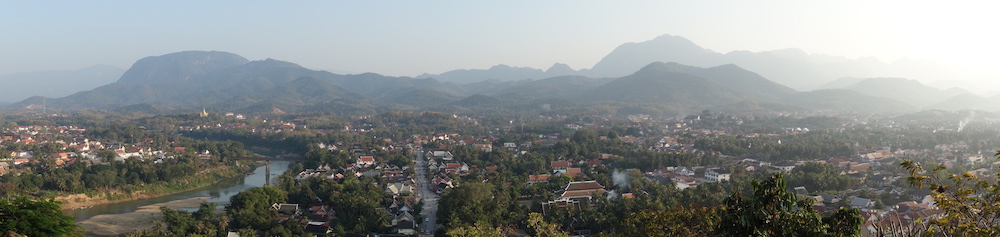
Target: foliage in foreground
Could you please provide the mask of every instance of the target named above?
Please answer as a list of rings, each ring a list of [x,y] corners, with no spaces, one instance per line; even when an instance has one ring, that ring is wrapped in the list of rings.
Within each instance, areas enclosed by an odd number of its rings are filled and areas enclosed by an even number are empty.
[[[908,160],[899,165],[910,171],[907,179],[911,184],[920,188],[927,186],[930,190],[936,206],[944,213],[936,218],[930,218],[925,233],[934,236],[1000,236],[1000,204],[1000,180],[995,179],[1000,176],[1000,172],[995,173],[993,177],[978,177],[967,172],[960,174],[946,174],[942,172],[947,169],[943,164],[939,164],[929,171],[924,169],[922,165],[916,162]],[[1000,157],[1000,150],[994,155]]]
[[[83,229],[79,226],[74,224],[75,220],[71,217],[64,215],[60,208],[60,204],[53,199],[40,199],[30,198],[26,196],[15,196],[13,197],[0,199],[0,235],[11,235],[18,234],[31,237],[38,236],[77,236],[81,235]]]
[[[726,236],[855,236],[859,234],[862,221],[858,209],[847,209],[843,208],[829,217],[822,218],[813,207],[811,199],[798,200],[794,193],[788,192],[784,180],[780,174],[774,174],[770,179],[760,182],[755,179],[752,183],[752,191],[751,196],[745,197],[739,192],[734,192],[730,197],[726,199],[724,209],[719,213],[722,217],[716,231],[719,235]]]

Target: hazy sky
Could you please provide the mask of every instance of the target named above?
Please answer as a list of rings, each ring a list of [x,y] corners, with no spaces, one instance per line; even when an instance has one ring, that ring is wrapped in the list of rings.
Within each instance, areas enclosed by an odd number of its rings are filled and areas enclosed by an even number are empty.
[[[55,69],[77,69],[98,64],[106,64],[126,68],[139,58],[188,50],[211,50],[232,52],[254,60],[271,58],[293,62],[313,69],[377,73],[396,76],[414,76],[424,72],[437,73],[455,69],[486,68],[498,64],[545,68],[557,62],[566,63],[575,69],[589,68],[621,43],[646,41],[664,34],[683,36],[704,47],[723,53],[735,50],[761,51],[797,47],[811,53],[842,55],[851,58],[873,56],[889,63],[903,57],[929,59],[993,70],[1000,52],[1000,34],[995,30],[1000,18],[992,1],[961,2],[816,1],[784,1],[293,1],[11,1],[0,4],[0,75]]]

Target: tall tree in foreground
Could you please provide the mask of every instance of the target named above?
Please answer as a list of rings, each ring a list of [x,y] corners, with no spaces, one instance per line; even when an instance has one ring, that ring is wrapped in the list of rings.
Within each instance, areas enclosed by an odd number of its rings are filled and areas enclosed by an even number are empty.
[[[25,235],[30,237],[39,236],[82,236],[83,232],[81,227],[74,224],[75,220],[71,217],[64,215],[60,208],[60,204],[52,199],[35,199],[24,196],[17,196],[8,198],[0,198],[0,235],[11,235],[15,234]]]
[[[944,212],[941,216],[929,220],[930,225],[925,232],[930,235],[949,236],[1000,236],[1000,204],[1000,179],[1000,172],[995,173],[989,180],[971,174],[967,172],[960,174],[947,174],[943,172],[947,169],[943,164],[939,164],[929,171],[924,169],[921,164],[908,160],[899,165],[910,171],[907,179],[911,184],[920,188],[927,186],[930,190],[936,206]],[[999,150],[994,156],[1000,156]]]
[[[533,212],[529,214],[528,225],[530,227],[534,230],[535,236],[544,237],[568,237],[568,234],[560,230],[562,228],[557,224],[545,222],[543,214]]]
[[[624,220],[625,229],[624,236],[701,236],[710,235],[719,221],[719,216],[716,208],[687,208],[682,206],[678,206],[665,211],[658,211],[644,210],[640,212],[630,214],[628,218]]]
[[[855,210],[842,209],[825,220],[813,208],[811,199],[798,200],[793,193],[787,191],[785,181],[780,174],[773,174],[769,179],[762,182],[756,180],[752,181],[752,189],[751,196],[745,197],[739,192],[735,192],[725,200],[725,207],[720,214],[722,218],[716,232],[723,236],[856,236],[860,231],[861,218],[859,213]]]
[[[499,227],[493,227],[487,226],[481,223],[476,223],[472,226],[465,226],[449,229],[446,233],[447,236],[460,237],[502,237],[507,236],[503,228]]]
[[[249,228],[257,230],[267,230],[274,227],[273,223],[276,219],[278,215],[276,211],[270,208],[272,204],[285,202],[287,196],[286,192],[280,189],[268,186],[248,189],[235,195],[230,198],[230,203],[226,208],[226,212],[232,220],[232,228],[236,229]]]

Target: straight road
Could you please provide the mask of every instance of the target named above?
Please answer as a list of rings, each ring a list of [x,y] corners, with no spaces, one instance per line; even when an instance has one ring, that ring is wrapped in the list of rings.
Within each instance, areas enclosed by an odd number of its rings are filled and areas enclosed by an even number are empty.
[[[415,164],[416,174],[418,182],[419,196],[424,202],[423,208],[421,214],[424,218],[424,222],[420,227],[421,236],[432,236],[437,227],[436,220],[436,216],[439,196],[431,190],[430,182],[427,176],[427,162],[424,158],[424,152],[422,148],[419,148],[415,150],[417,154]]]

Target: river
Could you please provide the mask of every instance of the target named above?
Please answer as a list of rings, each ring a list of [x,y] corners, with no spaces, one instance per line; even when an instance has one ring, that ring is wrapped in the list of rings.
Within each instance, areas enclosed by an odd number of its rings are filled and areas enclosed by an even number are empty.
[[[84,209],[70,210],[63,212],[79,221],[85,220],[98,215],[107,214],[117,214],[133,212],[139,207],[143,206],[196,197],[210,197],[207,202],[216,203],[224,203],[229,201],[230,197],[240,192],[251,188],[264,186],[265,182],[265,166],[260,166],[255,169],[253,173],[241,177],[231,178],[203,188],[169,195],[155,198],[131,201],[103,205],[99,205]],[[270,163],[271,179],[278,176],[287,170],[291,161],[274,161]]]

